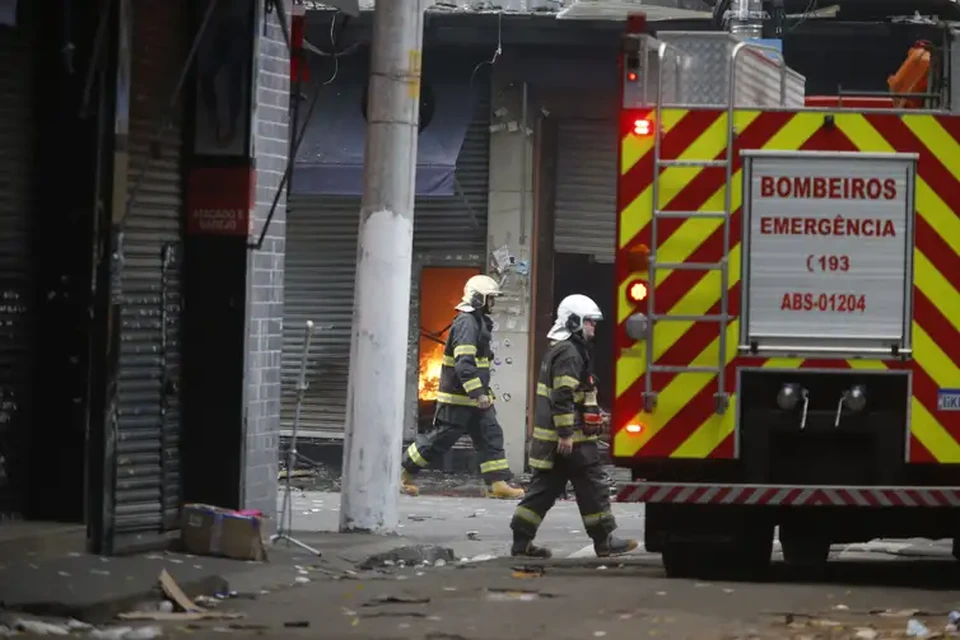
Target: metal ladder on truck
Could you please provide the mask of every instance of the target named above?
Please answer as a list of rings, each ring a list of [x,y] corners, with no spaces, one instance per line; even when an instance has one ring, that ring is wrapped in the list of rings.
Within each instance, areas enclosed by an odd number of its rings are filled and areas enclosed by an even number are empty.
[[[653,374],[658,373],[707,373],[716,375],[718,384],[715,409],[716,414],[723,415],[729,406],[729,395],[726,391],[725,371],[727,360],[727,326],[731,318],[729,306],[729,260],[732,208],[732,186],[735,160],[735,144],[738,133],[735,126],[736,82],[736,71],[738,58],[746,48],[769,52],[777,55],[781,73],[780,104],[785,105],[787,70],[784,57],[776,48],[740,41],[731,51],[727,113],[727,137],[725,158],[721,160],[706,159],[686,160],[661,158],[663,132],[662,121],[663,69],[668,47],[667,43],[661,43],[658,50],[658,88],[656,97],[654,161],[653,165],[651,230],[648,275],[647,316],[650,322],[645,358],[646,362],[643,398],[644,412],[651,413],[656,409],[658,393],[653,387]],[[659,270],[719,271],[721,276],[720,314],[690,315],[655,313],[656,275]],[[660,262],[657,257],[658,245],[658,221],[666,218],[699,219],[723,219],[723,252],[719,262],[711,263],[683,262]],[[660,209],[660,180],[661,170],[670,167],[725,168],[724,209],[720,211],[666,211]],[[657,323],[666,321],[681,322],[715,322],[719,328],[718,360],[715,366],[677,365],[656,364],[654,354],[654,337]]]

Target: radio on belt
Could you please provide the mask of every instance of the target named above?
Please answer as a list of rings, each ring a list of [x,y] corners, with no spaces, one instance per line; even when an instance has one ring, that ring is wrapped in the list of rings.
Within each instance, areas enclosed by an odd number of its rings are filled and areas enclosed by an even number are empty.
[[[769,357],[836,352],[856,356],[909,358],[911,348],[914,194],[917,154],[872,154],[841,152],[786,152],[750,150],[743,152],[744,217],[740,352]]]

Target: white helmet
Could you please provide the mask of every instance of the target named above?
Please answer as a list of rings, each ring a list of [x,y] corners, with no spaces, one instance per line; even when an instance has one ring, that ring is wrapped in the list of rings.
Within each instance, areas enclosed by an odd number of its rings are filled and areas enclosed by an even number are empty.
[[[489,276],[485,275],[477,275],[469,278],[464,287],[464,292],[462,300],[455,308],[460,311],[471,312],[482,308],[487,305],[490,299],[500,295],[500,288],[498,282]]]
[[[590,320],[599,321],[603,319],[603,315],[598,305],[590,298],[581,294],[575,294],[565,297],[558,306],[557,319],[546,336],[551,340],[567,340],[573,333],[582,330],[584,320]]]

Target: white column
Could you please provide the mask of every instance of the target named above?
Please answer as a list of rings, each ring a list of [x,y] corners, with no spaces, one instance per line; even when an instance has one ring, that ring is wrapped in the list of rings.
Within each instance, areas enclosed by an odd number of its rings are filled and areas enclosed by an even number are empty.
[[[488,225],[488,255],[492,262],[494,253],[505,247],[516,262],[513,268],[508,268],[503,286],[503,298],[499,300],[493,317],[497,326],[495,334],[496,360],[492,381],[497,400],[498,417],[504,429],[505,447],[510,468],[515,473],[522,473],[524,465],[527,415],[531,304],[532,300],[529,272],[533,234],[533,138],[531,122],[536,121],[530,113],[525,114],[523,80],[514,80],[510,75],[511,62],[505,55],[493,69],[492,91],[493,101],[491,123]],[[526,114],[528,123],[522,122]]]
[[[392,0],[377,3],[374,16],[364,180],[359,233],[357,274],[348,391],[340,522],[340,531],[396,532],[398,521],[397,509],[405,397],[412,259],[413,225],[423,26],[423,0]]]

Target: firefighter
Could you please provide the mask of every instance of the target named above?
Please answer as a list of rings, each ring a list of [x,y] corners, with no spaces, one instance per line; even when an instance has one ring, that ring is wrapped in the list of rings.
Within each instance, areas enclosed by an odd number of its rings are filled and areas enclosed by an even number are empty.
[[[493,359],[491,344],[493,323],[489,316],[500,290],[497,281],[487,275],[477,275],[470,278],[465,285],[462,301],[455,307],[458,313],[451,326],[443,356],[434,421],[435,429],[409,446],[403,457],[401,479],[401,492],[414,496],[420,494],[412,479],[419,471],[450,450],[465,432],[469,434],[480,457],[480,470],[487,486],[487,497],[513,500],[523,497],[524,492],[508,483],[512,478],[504,452],[504,436],[493,405],[493,394],[490,388],[490,365]]]
[[[590,343],[602,314],[597,304],[587,296],[576,294],[564,298],[558,306],[557,319],[547,335],[551,345],[541,365],[537,387],[534,430],[529,460],[533,473],[527,493],[516,509],[510,524],[513,534],[512,556],[551,557],[551,550],[532,544],[544,516],[565,489],[568,481],[572,483],[582,520],[598,557],[624,554],[638,547],[638,542],[615,537],[616,522],[612,513],[597,441],[602,428],[603,417],[597,402],[597,390],[592,372]]]

